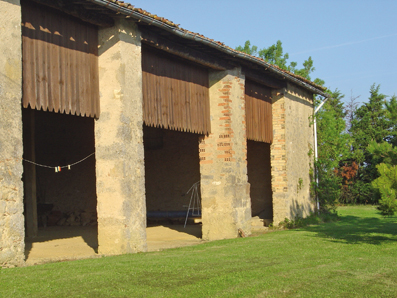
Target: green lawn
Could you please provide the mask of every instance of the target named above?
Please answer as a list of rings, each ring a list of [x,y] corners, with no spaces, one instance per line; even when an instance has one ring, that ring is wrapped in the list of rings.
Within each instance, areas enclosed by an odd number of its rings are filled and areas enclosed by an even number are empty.
[[[397,217],[384,218],[379,215],[374,207],[359,207],[341,207],[337,210],[342,220],[337,222],[318,225],[295,230],[278,231],[254,237],[217,241],[196,246],[151,253],[146,253],[77,261],[48,264],[22,268],[0,269],[0,297],[7,297],[397,297]]]

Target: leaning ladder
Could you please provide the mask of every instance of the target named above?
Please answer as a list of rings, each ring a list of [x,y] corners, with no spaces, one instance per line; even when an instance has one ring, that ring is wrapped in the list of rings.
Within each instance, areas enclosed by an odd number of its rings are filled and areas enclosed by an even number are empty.
[[[199,182],[194,183],[190,189],[188,190],[186,194],[187,194],[191,193],[190,200],[186,216],[184,227],[185,228],[186,226],[190,211],[192,211],[190,216],[201,216],[201,201],[199,189],[200,184],[200,180]]]

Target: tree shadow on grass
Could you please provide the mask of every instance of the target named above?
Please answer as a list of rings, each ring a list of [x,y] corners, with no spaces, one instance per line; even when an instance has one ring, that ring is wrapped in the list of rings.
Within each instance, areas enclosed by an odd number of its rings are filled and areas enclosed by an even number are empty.
[[[362,243],[378,245],[389,242],[397,242],[397,219],[393,217],[393,218],[358,217],[348,215],[350,216],[341,216],[341,220],[337,222],[329,223],[316,226],[309,226],[302,228],[305,230],[311,232],[316,233],[316,237],[326,238],[334,242],[350,244],[362,244]]]

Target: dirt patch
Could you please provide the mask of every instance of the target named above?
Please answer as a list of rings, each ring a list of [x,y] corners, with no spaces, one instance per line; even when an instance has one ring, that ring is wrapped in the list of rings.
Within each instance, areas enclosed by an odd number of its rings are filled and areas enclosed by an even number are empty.
[[[88,226],[84,227],[78,226],[71,226],[65,227],[53,226],[55,227],[39,228],[38,237],[26,240],[25,248],[26,264],[31,265],[57,261],[72,260],[100,257],[97,253],[98,244],[97,237],[97,226]],[[184,228],[183,225],[174,225],[163,225],[149,226],[147,229],[147,239],[148,251],[157,251],[167,249],[198,244],[203,242],[201,239],[201,225],[189,225]]]

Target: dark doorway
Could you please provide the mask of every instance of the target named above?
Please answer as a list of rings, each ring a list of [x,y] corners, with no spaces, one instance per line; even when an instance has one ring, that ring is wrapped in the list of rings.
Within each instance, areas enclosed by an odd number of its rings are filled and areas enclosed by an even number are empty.
[[[27,257],[30,243],[49,240],[46,231],[50,232],[53,228],[58,230],[67,229],[73,229],[73,233],[50,233],[53,239],[79,236],[79,227],[90,228],[97,236],[96,192],[94,118],[33,110],[29,108],[23,108],[24,165],[24,182],[25,226],[27,233]],[[85,242],[95,250],[97,243],[91,239]]]
[[[191,201],[191,192],[187,193],[194,184],[200,181],[199,150],[199,134],[190,133],[152,127],[144,126],[145,170],[146,201],[148,220],[148,225],[165,224],[184,224],[189,204]],[[198,215],[194,221],[193,216],[189,216],[189,223],[199,222]],[[198,207],[196,202],[194,207]]]
[[[262,142],[247,140],[247,161],[248,181],[251,186],[250,190],[251,202],[252,216],[258,216],[262,219],[272,219],[273,217],[272,195],[271,180],[270,148],[270,144]]]

